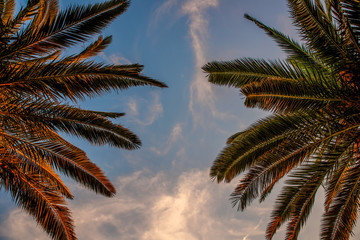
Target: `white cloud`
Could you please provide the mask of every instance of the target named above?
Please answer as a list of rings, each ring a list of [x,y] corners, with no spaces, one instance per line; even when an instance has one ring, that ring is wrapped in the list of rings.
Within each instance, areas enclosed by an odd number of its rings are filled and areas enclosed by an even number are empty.
[[[210,7],[218,7],[218,0],[202,0],[196,1],[188,0],[182,7],[183,13],[189,16],[189,32],[191,37],[193,50],[195,55],[195,65],[196,69],[194,79],[190,87],[190,99],[189,108],[193,115],[195,124],[200,120],[199,111],[203,105],[204,106],[211,109],[215,114],[214,105],[214,95],[211,87],[206,78],[204,73],[202,72],[201,67],[206,63],[205,52],[204,46],[206,41],[205,40],[207,33],[207,27],[208,23],[205,14],[206,10]],[[200,106],[197,110],[197,105],[198,103]]]
[[[131,61],[123,56],[119,56],[118,54],[112,54],[108,56],[103,53],[98,54],[105,60],[110,63],[112,64],[119,65],[123,65],[132,64]]]
[[[231,120],[238,119],[234,115],[220,111],[215,107],[215,94],[212,86],[208,81],[205,73],[200,68],[208,62],[206,55],[206,46],[208,34],[208,16],[207,11],[211,8],[215,8],[219,6],[219,0],[167,0],[162,3],[154,12],[150,20],[149,29],[152,29],[159,24],[161,19],[162,29],[166,25],[175,20],[180,16],[186,16],[188,20],[188,29],[195,60],[194,72],[193,79],[190,85],[190,90],[189,111],[191,112],[195,126],[201,125],[205,126],[210,124],[205,124],[205,119],[216,118]],[[180,14],[175,11],[181,10]],[[171,13],[170,17],[166,16]]]
[[[160,95],[157,93],[153,92],[152,95],[152,100],[150,101],[147,100],[142,98],[130,99],[127,105],[129,108],[130,112],[128,112],[128,115],[133,118],[133,120],[137,123],[141,125],[146,126],[152,125],[157,118],[163,113],[163,108],[162,104],[160,100]],[[138,113],[140,112],[141,114]]]
[[[153,175],[145,171],[138,171],[129,176],[119,177],[115,183],[118,192],[115,198],[106,198],[85,190],[77,188],[75,195],[75,200],[71,201],[70,208],[72,209],[76,227],[76,231],[79,239],[96,239],[113,240],[117,239],[136,240],[197,240],[203,239],[216,240],[221,239],[226,240],[245,239],[250,240],[263,239],[265,223],[260,219],[269,214],[269,210],[266,206],[251,208],[246,212],[240,213],[232,209],[227,199],[234,186],[227,184],[217,184],[209,181],[208,169],[200,171],[191,171],[183,173],[178,177],[170,176],[160,173]],[[26,214],[19,210],[13,210],[6,221],[1,223],[3,229],[0,233],[4,238],[16,240],[29,239],[46,240],[44,233],[34,227],[35,223],[29,219]]]
[[[151,30],[157,27],[158,24],[163,16],[164,15],[170,12],[170,11],[173,7],[177,5],[178,1],[179,0],[167,0],[158,7],[154,12],[150,21],[149,28]]]
[[[136,115],[138,115],[137,102],[133,99],[131,99],[128,103],[127,105],[129,108],[131,112],[131,114]]]
[[[173,143],[179,139],[182,135],[182,127],[180,123],[176,123],[178,124],[175,124],[173,128],[169,137],[169,142],[172,143]]]
[[[50,238],[42,230],[39,226],[36,226],[35,220],[21,209],[15,209],[9,213],[5,221],[1,223],[0,234],[0,239],[13,240],[31,239],[36,240],[47,240]]]
[[[223,119],[237,119],[234,115],[220,111],[216,108],[215,101],[215,94],[211,85],[208,81],[206,75],[202,70],[201,67],[207,63],[206,54],[206,49],[208,22],[206,11],[210,8],[218,7],[220,1],[216,0],[200,0],[196,1],[188,0],[182,5],[183,14],[188,15],[189,19],[189,32],[195,57],[195,69],[194,78],[190,86],[190,96],[189,109],[194,119],[194,125],[197,126],[198,124],[207,125],[210,124],[204,124],[206,114],[210,113],[212,117]]]
[[[173,127],[169,136],[164,146],[162,143],[160,147],[150,147],[150,150],[158,155],[162,156],[168,154],[168,153],[172,148],[175,143],[182,137],[182,126],[180,123],[176,123]]]

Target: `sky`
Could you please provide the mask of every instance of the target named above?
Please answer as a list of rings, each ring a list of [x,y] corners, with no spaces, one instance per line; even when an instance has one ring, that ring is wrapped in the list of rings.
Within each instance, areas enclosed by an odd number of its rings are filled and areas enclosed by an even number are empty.
[[[216,60],[231,60],[242,57],[254,57],[268,59],[277,59],[285,57],[278,46],[260,29],[242,16],[246,13],[296,39],[296,32],[290,21],[286,0],[132,0],[130,8],[102,32],[104,36],[113,35],[113,43],[94,60],[99,62],[118,64],[139,63],[144,65],[144,74],[166,83],[170,88],[141,87],[108,94],[78,103],[81,107],[95,110],[125,112],[126,116],[114,120],[135,132],[143,142],[142,149],[133,151],[104,147],[93,146],[79,139],[69,138],[72,143],[86,151],[91,160],[100,166],[117,188],[117,195],[112,198],[99,196],[68,179],[64,180],[76,198],[68,202],[75,222],[78,239],[129,240],[257,240],[264,239],[264,234],[279,188],[264,202],[260,204],[256,201],[242,213],[231,206],[229,196],[237,184],[238,178],[229,183],[216,183],[209,178],[209,168],[217,155],[225,145],[226,139],[234,133],[244,129],[252,123],[268,114],[256,109],[246,109],[243,103],[244,99],[237,90],[209,84],[201,67],[208,62]],[[25,239],[44,240],[50,239],[30,216],[13,204],[8,194],[0,192],[0,240],[21,240]],[[299,239],[318,239],[320,227],[319,221],[323,208],[319,195],[307,224],[301,232]],[[280,228],[274,239],[284,239],[284,229]],[[62,8],[68,6],[74,1],[60,0]],[[99,1],[75,1],[81,4]]]

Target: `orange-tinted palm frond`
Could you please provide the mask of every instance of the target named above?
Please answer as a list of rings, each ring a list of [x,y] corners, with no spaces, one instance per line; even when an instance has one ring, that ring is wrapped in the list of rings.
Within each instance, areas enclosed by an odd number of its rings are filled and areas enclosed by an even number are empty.
[[[15,202],[32,216],[34,216],[37,221],[54,239],[65,240],[75,240],[77,239],[75,235],[69,209],[66,207],[64,199],[55,187],[45,180],[43,175],[40,175],[27,170],[30,169],[23,169],[18,165],[7,160],[1,159],[0,172],[1,179],[0,183],[12,196]]]

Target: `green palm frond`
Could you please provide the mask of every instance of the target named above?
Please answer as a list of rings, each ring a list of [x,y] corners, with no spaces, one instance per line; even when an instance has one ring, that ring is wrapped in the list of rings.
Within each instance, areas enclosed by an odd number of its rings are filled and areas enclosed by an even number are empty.
[[[267,154],[269,150],[271,150],[277,146],[281,147],[284,143],[293,144],[292,138],[305,138],[301,141],[306,141],[311,139],[313,131],[315,133],[322,131],[323,125],[320,121],[317,126],[312,123],[317,119],[312,119],[311,115],[307,114],[295,113],[297,114],[281,115],[274,115],[259,121],[251,126],[245,131],[231,142],[227,148],[225,148],[215,161],[211,169],[211,176],[217,177],[218,181],[222,181],[224,178],[228,181],[232,180],[237,175],[241,172],[254,164],[263,154]],[[232,167],[236,167],[232,171]]]
[[[234,206],[238,205],[238,210],[243,210],[255,199],[259,197],[262,202],[282,178],[286,179],[285,184],[276,202],[266,233],[266,239],[272,239],[277,229],[287,222],[286,239],[297,239],[300,231],[310,214],[318,189],[321,185],[325,190],[325,197],[324,201],[325,211],[322,221],[321,239],[349,239],[358,217],[359,191],[360,137],[359,133],[360,121],[360,86],[359,82],[360,72],[359,61],[360,47],[360,6],[358,1],[348,0],[288,0],[291,16],[299,31],[305,45],[301,45],[280,32],[265,25],[253,17],[245,16],[272,37],[289,56],[283,61],[268,61],[261,59],[241,58],[233,61],[208,63],[203,67],[211,83],[238,88],[245,99],[245,105],[270,111],[274,114],[259,121],[243,131],[234,134],[227,140],[227,145],[214,161],[210,171],[210,176],[218,181],[230,181],[239,175],[244,174],[231,196]]]
[[[263,81],[256,84],[249,84],[242,87],[241,92],[246,96],[245,105],[248,107],[257,107],[261,109],[277,112],[291,112],[298,111],[303,109],[310,108],[314,110],[322,108],[326,106],[330,107],[342,102],[344,100],[338,96],[339,89],[331,89],[327,88],[321,84],[314,84],[309,81],[302,80],[300,81],[287,82],[275,81]]]
[[[322,224],[322,239],[329,239],[333,240],[338,239],[348,239],[356,222],[358,215],[358,207],[360,203],[359,198],[359,186],[360,176],[359,163],[357,162],[350,167],[343,181],[343,183],[331,203],[329,209],[325,213]]]
[[[311,52],[306,47],[301,45],[289,37],[283,34],[275,29],[269,27],[264,24],[256,19],[246,14],[245,13],[245,18],[253,22],[262,29],[280,45],[289,56],[289,59],[294,59],[294,60],[303,64],[310,65],[315,68],[320,70],[327,70],[327,66],[323,63],[322,63],[320,59]]]
[[[295,68],[294,70],[291,65],[285,62],[281,61],[267,61],[260,59],[244,58],[228,62],[215,62],[207,63],[202,69],[209,74],[209,81],[215,84],[222,85],[239,88],[247,84],[259,82],[263,80],[276,81],[292,81],[305,78],[301,74],[301,72],[297,72]]]
[[[311,0],[289,0],[290,12],[294,21],[294,23],[298,28],[302,36],[306,41],[307,46],[315,52],[328,66],[344,60],[351,61],[351,55],[349,55],[344,47],[344,42],[337,33],[336,28],[324,12],[314,5]]]

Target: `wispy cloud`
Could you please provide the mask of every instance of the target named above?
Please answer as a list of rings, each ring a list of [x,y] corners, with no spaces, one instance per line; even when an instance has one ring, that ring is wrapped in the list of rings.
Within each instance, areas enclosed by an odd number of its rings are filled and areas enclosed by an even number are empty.
[[[216,113],[214,101],[214,94],[210,85],[206,79],[205,75],[200,68],[206,63],[205,50],[204,45],[205,47],[206,40],[208,23],[206,15],[206,10],[211,7],[218,7],[218,0],[206,0],[194,1],[190,0],[186,1],[182,7],[183,13],[189,16],[189,32],[191,37],[192,43],[192,47],[194,52],[195,58],[195,66],[196,68],[193,82],[191,83],[190,90],[190,99],[189,108],[193,115],[195,124],[199,122],[201,116],[198,114],[202,112],[203,107],[209,108],[214,113]]]
[[[15,209],[10,212],[7,217],[5,221],[1,222],[0,235],[0,239],[7,240],[19,240],[24,239],[45,240],[49,240],[49,237],[42,230],[39,226],[36,226],[35,220],[24,212],[22,209]]]
[[[163,113],[163,108],[162,104],[160,100],[160,94],[156,92],[152,93],[152,100],[149,101],[149,100],[141,98],[132,98],[128,101],[127,105],[130,111],[129,110],[128,114],[136,123],[141,125],[146,126],[152,125],[157,118]]]
[[[130,112],[132,115],[136,115],[140,114],[138,112],[138,108],[137,103],[135,99],[131,99],[127,104],[128,108],[129,106]]]
[[[208,38],[208,21],[209,17],[208,13],[209,9],[219,7],[219,0],[166,0],[153,12],[149,26],[149,29],[153,29],[159,24],[163,29],[169,22],[173,22],[181,16],[186,17],[188,25],[188,31],[191,41],[191,46],[193,50],[195,61],[193,78],[190,84],[190,96],[188,108],[191,113],[193,118],[194,126],[202,125],[205,126],[210,124],[203,124],[206,119],[212,118],[229,119],[233,120],[238,119],[233,115],[222,111],[216,108],[215,99],[216,95],[211,84],[207,80],[206,75],[200,68],[208,62],[206,45]]]
[[[116,240],[120,239],[133,240],[198,240],[203,239],[216,240],[221,239],[228,240],[241,239],[254,240],[263,239],[264,225],[258,226],[259,220],[263,218],[264,214],[269,214],[269,208],[254,208],[240,214],[233,210],[226,198],[234,186],[228,185],[219,185],[208,181],[208,169],[200,171],[196,170],[183,173],[177,177],[167,175],[163,173],[152,174],[145,171],[139,171],[127,176],[119,177],[115,183],[118,193],[115,198],[105,198],[101,196],[97,196],[93,193],[76,187],[76,199],[70,203],[70,207],[73,211],[77,234],[79,239],[97,239]],[[0,236],[4,239],[12,239],[16,240],[25,239],[47,240],[48,238],[24,212],[18,209],[11,212],[8,218],[1,225]]]
[[[206,74],[202,71],[201,67],[207,63],[206,52],[206,46],[208,34],[208,18],[207,11],[211,8],[219,7],[219,0],[201,0],[197,1],[187,0],[182,7],[183,13],[189,17],[189,33],[191,38],[195,59],[195,69],[194,78],[190,86],[190,96],[189,109],[194,119],[194,125],[203,124],[205,119],[209,119],[206,116],[209,112],[211,117],[223,119],[237,119],[232,114],[226,113],[216,108],[215,99],[216,97],[211,84],[207,81]]]
[[[150,21],[149,28],[150,31],[157,27],[163,16],[169,13],[173,7],[174,7],[178,4],[178,0],[167,0],[158,7],[154,12]]]
[[[175,124],[173,128],[169,137],[169,141],[167,142],[172,143],[173,143],[179,139],[182,135],[182,127],[180,123],[176,123],[178,124]]]
[[[120,54],[115,54],[107,55],[103,53],[98,54],[107,62],[113,64],[119,65],[124,64],[131,64],[131,61],[123,56],[118,55]]]
[[[173,146],[182,136],[182,126],[180,123],[176,123],[173,127],[164,147],[164,145],[163,143],[160,147],[156,147],[154,146],[150,148],[150,151],[155,152],[157,155],[162,156],[163,156],[169,153]]]

